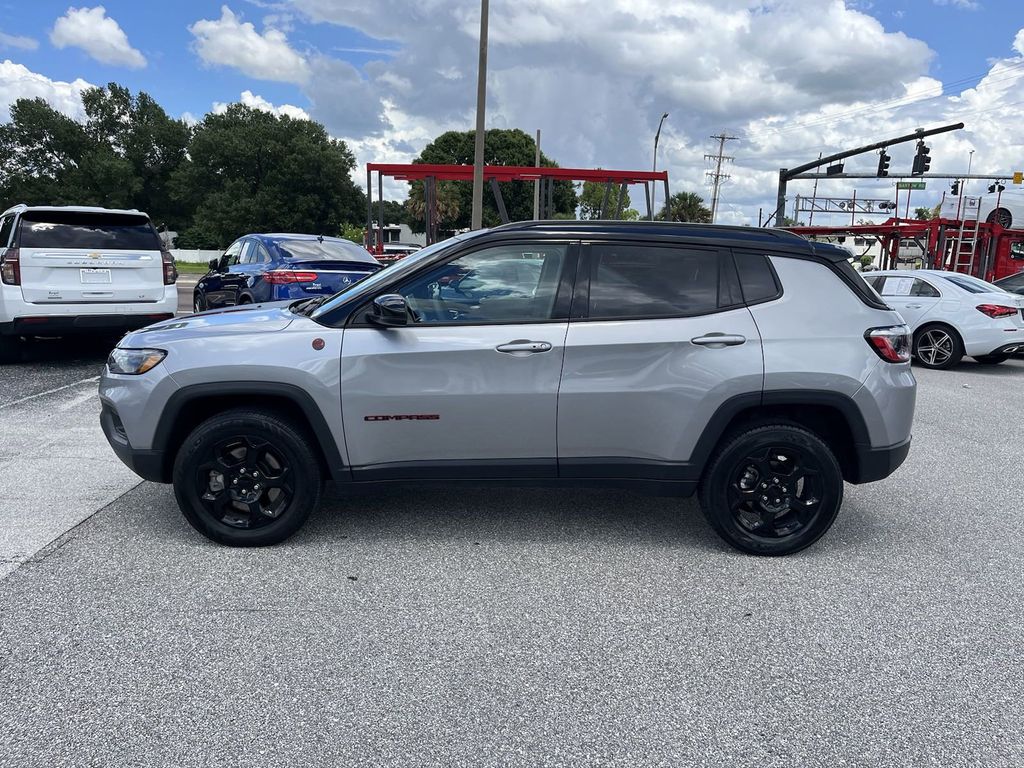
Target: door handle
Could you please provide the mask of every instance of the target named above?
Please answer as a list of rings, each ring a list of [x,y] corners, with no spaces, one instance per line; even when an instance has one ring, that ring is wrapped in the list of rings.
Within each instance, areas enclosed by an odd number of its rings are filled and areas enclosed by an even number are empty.
[[[691,343],[712,348],[719,348],[744,344],[747,339],[742,335],[718,333],[716,332],[697,337],[691,339]]]
[[[508,343],[502,344],[496,347],[496,350],[503,353],[517,354],[528,354],[546,352],[551,350],[552,346],[549,342],[524,340],[515,340]]]
[[[908,304],[907,303],[906,308],[914,309],[918,309],[922,307],[922,305],[920,304]]]

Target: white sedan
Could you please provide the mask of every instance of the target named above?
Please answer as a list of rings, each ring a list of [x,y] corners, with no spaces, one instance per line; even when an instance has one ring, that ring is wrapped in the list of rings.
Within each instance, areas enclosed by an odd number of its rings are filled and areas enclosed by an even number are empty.
[[[957,365],[965,354],[984,364],[999,364],[1024,348],[1024,296],[1010,293],[992,284],[962,273],[932,270],[898,270],[873,272],[864,278],[902,317],[913,333],[913,354],[919,364],[927,368],[944,369]]]

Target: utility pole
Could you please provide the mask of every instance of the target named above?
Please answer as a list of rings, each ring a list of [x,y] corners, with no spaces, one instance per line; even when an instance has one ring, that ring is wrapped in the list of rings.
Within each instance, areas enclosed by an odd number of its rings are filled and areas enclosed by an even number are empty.
[[[540,177],[534,183],[533,216],[534,221],[539,220],[540,184]],[[541,130],[537,129],[536,133],[535,150],[535,167],[539,168],[541,165],[541,151],[540,147],[541,137]]]
[[[476,124],[472,200],[471,229],[476,230],[482,228],[482,215],[484,152],[484,138],[486,91],[487,47],[489,0],[481,0],[481,9]]]
[[[660,135],[664,121],[668,118],[668,113],[664,112],[660,119],[654,140],[654,146],[652,172],[656,172],[657,166],[657,154]],[[656,215],[656,208],[655,204],[656,192],[656,185],[652,181],[651,202],[650,216],[652,220]],[[667,206],[668,200],[665,201]]]
[[[709,137],[718,141],[719,145],[717,155],[705,154],[705,160],[715,162],[715,171],[707,171],[707,179],[712,184],[711,223],[714,223],[716,218],[721,184],[730,178],[729,174],[722,173],[723,162],[732,162],[734,157],[724,155],[725,142],[731,140],[737,140],[738,137],[730,136],[724,131],[720,134]]]

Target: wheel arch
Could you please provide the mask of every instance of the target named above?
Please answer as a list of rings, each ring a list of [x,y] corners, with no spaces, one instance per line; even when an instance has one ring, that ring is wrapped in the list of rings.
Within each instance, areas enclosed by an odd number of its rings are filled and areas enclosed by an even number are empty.
[[[196,426],[215,414],[240,407],[248,407],[271,412],[284,417],[302,431],[309,439],[325,473],[336,481],[349,480],[349,474],[330,428],[319,407],[309,394],[295,385],[271,382],[227,382],[189,385],[178,390],[170,397],[162,412],[154,434],[152,449],[162,452],[161,482],[170,482],[175,456],[186,438]]]
[[[843,394],[824,390],[780,390],[765,392],[761,395],[745,395],[729,399],[715,412],[694,448],[691,461],[704,473],[710,464],[713,453],[739,432],[767,424],[789,424],[807,429],[823,440],[833,452],[848,482],[858,483],[863,474],[863,454],[871,449],[871,440],[865,419],[853,399]]]

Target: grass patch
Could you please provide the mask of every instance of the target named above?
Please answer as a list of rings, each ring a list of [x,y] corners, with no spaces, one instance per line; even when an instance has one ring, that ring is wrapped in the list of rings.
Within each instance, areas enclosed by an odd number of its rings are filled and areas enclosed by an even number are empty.
[[[177,271],[181,274],[196,274],[201,275],[209,272],[208,264],[200,263],[176,262]]]

